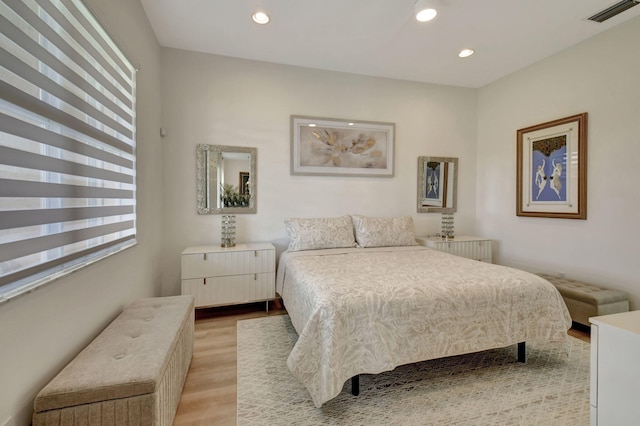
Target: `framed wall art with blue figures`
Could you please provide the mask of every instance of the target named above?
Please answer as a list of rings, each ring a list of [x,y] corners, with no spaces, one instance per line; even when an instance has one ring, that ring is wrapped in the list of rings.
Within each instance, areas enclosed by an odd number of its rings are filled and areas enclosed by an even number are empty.
[[[517,130],[517,198],[516,215],[521,216],[576,219],[586,219],[587,215],[586,179],[587,165],[587,112]]]
[[[447,207],[448,162],[426,161],[424,167],[425,182],[422,206],[443,207]]]

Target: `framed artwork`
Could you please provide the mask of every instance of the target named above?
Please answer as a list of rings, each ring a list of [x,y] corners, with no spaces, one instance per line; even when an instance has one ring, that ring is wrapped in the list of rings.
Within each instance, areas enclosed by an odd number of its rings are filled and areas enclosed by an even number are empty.
[[[516,215],[521,216],[574,219],[587,219],[587,112],[579,114],[517,130],[517,180],[516,187],[517,198]]]
[[[241,194],[248,194],[249,192],[249,179],[250,173],[248,172],[239,172],[239,184],[238,186],[240,195]]]
[[[291,175],[373,176],[382,177],[392,177],[394,173],[394,146],[395,124],[391,123],[297,116],[291,115]]]
[[[417,213],[454,213],[457,209],[457,183],[458,157],[451,157],[419,156],[418,161],[417,204]]]
[[[447,206],[447,194],[448,170],[449,162],[427,161],[425,165],[424,173],[425,183],[422,206],[437,207],[443,207]]]

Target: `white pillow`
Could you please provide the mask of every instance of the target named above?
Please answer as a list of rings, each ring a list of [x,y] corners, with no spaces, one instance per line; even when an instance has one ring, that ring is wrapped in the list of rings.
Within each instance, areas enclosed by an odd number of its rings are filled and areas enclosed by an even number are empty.
[[[410,246],[418,245],[415,239],[414,227],[412,217],[407,216],[392,218],[376,218],[354,215],[352,216],[357,244],[361,247]]]
[[[355,243],[352,220],[350,216],[341,216],[343,217],[323,218],[293,218],[285,219],[285,227],[290,240],[288,249],[291,251],[337,248],[355,247]]]

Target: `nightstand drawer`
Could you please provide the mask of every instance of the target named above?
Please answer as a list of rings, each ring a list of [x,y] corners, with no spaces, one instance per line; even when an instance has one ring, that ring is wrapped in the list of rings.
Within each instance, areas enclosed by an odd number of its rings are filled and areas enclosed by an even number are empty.
[[[415,240],[420,244],[432,248],[436,250],[471,259],[492,263],[492,240],[469,236],[458,236],[449,240],[443,240],[437,237],[420,237]]]
[[[192,294],[195,298],[195,307],[202,307],[242,303],[246,303],[275,298],[275,276],[271,273],[262,273],[258,274],[250,274],[221,277],[214,277],[187,279],[182,280],[182,294]]]
[[[275,263],[275,250],[253,250],[249,251],[242,251],[190,254],[182,255],[182,278],[187,279],[201,277],[225,276],[252,273],[256,273],[273,272]]]

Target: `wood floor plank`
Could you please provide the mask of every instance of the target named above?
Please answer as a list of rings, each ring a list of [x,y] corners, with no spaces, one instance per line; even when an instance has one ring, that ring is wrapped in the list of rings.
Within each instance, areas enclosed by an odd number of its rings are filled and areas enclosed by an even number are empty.
[[[236,425],[237,405],[237,320],[285,314],[286,312],[278,306],[271,305],[267,315],[264,303],[232,307],[197,310],[194,335],[194,352],[174,422],[174,426],[219,426]]]

